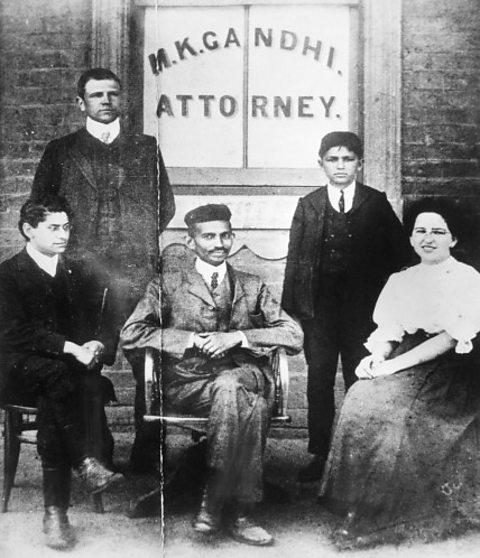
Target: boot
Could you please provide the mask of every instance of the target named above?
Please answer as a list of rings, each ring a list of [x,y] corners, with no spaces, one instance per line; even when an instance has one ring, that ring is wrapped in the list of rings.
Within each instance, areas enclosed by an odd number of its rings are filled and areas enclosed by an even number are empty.
[[[68,550],[74,547],[75,542],[75,538],[73,530],[69,522],[67,514],[65,509],[54,506],[49,506],[45,508],[45,512],[43,520],[43,531],[46,536],[46,545],[51,548],[58,550]]]
[[[105,468],[98,460],[93,457],[84,457],[75,468],[76,471],[81,480],[84,482],[88,489],[92,494],[96,494],[102,492],[114,484],[120,483],[124,481],[123,475],[119,473],[115,473]]]
[[[193,527],[195,531],[206,534],[211,534],[215,533],[219,530],[222,509],[225,499],[223,494],[219,493],[219,489],[221,485],[220,481],[222,477],[221,473],[213,469],[209,469],[207,473],[207,479],[203,493],[200,508],[193,522]]]
[[[57,550],[67,550],[72,548],[75,543],[75,537],[74,532],[68,520],[67,512],[69,505],[70,495],[71,473],[70,468],[43,468],[43,485],[45,512],[43,520],[43,531],[46,536],[46,545]]]
[[[200,533],[207,534],[213,534],[218,531],[220,524],[220,517],[221,507],[212,498],[208,490],[208,486],[204,490],[199,511],[195,517],[193,524],[194,530]]]
[[[230,520],[227,529],[231,537],[238,542],[255,546],[268,546],[274,544],[274,539],[270,533],[255,523],[252,517],[253,506],[238,503]]]

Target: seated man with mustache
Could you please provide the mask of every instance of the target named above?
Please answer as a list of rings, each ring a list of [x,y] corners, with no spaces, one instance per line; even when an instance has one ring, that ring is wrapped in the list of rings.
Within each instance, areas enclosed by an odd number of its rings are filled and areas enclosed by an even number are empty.
[[[259,277],[234,269],[226,262],[234,237],[230,224],[231,213],[227,206],[211,204],[196,208],[185,215],[188,231],[187,244],[196,255],[195,262],[181,270],[167,271],[152,281],[122,330],[121,341],[125,351],[152,347],[162,352],[162,379],[165,399],[179,411],[208,417],[207,432],[207,465],[209,469],[200,509],[193,523],[194,530],[206,534],[215,533],[219,528],[226,503],[234,505],[226,526],[229,534],[239,542],[261,546],[272,544],[273,536],[252,521],[251,512],[254,504],[262,499],[263,456],[273,398],[273,374],[267,356],[280,345],[292,353],[301,351],[303,338],[301,327],[285,313]]]

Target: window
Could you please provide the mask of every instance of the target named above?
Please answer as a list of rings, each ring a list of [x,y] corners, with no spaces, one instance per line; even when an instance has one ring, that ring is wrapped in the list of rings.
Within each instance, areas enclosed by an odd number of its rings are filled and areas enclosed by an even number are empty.
[[[174,183],[181,184],[264,185],[317,185],[319,181],[317,154],[320,137],[334,129],[357,129],[357,82],[358,18],[356,2],[335,1],[325,2],[305,2],[301,5],[287,5],[283,2],[217,2],[215,6],[194,2],[160,2],[145,6],[144,19],[144,131],[157,136]]]

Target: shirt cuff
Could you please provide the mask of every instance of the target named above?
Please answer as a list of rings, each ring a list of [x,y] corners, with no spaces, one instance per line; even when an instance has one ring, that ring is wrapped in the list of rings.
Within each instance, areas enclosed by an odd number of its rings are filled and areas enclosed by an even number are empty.
[[[246,336],[242,331],[239,331],[240,335],[242,339],[240,346],[244,348],[249,348],[250,346],[250,345]]]

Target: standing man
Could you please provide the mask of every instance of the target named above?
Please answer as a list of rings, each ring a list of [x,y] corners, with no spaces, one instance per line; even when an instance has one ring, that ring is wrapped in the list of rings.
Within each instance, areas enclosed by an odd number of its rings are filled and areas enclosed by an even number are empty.
[[[303,337],[300,326],[283,311],[260,278],[234,269],[225,262],[234,242],[230,221],[231,214],[227,206],[210,204],[192,210],[184,216],[188,229],[187,245],[196,253],[196,260],[182,270],[167,272],[150,283],[144,295],[122,330],[122,345],[125,350],[152,347],[162,352],[162,370],[163,392],[167,402],[179,411],[208,417],[207,432],[207,465],[209,470],[200,510],[193,522],[194,530],[209,535],[219,530],[222,514],[227,503],[234,505],[227,527],[232,537],[241,542],[261,546],[273,543],[272,535],[254,523],[250,515],[254,504],[262,499],[263,458],[273,393],[273,374],[267,357],[277,347],[282,346],[294,354],[301,349]]]
[[[339,132],[328,133],[322,140],[319,152],[319,162],[329,183],[299,200],[292,223],[283,292],[283,307],[292,315],[301,320],[305,336],[305,354],[308,366],[307,400],[308,404],[309,452],[314,455],[310,464],[299,472],[298,481],[308,482],[320,479],[328,452],[335,411],[334,402],[334,386],[339,354],[341,359],[346,391],[356,379],[355,368],[366,352],[363,344],[373,329],[372,312],[379,293],[389,275],[408,263],[410,252],[408,240],[384,193],[377,191],[356,181],[356,177],[362,166],[363,151],[360,139],[353,132]]]
[[[105,418],[103,384],[101,373],[102,362],[112,362],[112,339],[107,320],[101,320],[105,302],[83,267],[63,256],[69,239],[72,213],[64,197],[48,196],[42,200],[25,202],[20,213],[19,228],[27,243],[22,251],[0,265],[0,402],[37,405],[37,447],[42,461],[45,514],[43,524],[47,545],[56,549],[70,549],[74,543],[74,534],[68,520],[71,474],[72,467],[93,493],[101,492],[122,477],[103,466],[111,460],[111,448],[92,443],[91,437],[105,437],[107,446],[111,437]]]
[[[173,195],[161,154],[154,137],[126,132],[120,120],[122,86],[118,77],[110,69],[95,68],[82,73],[77,85],[77,104],[86,117],[85,127],[73,133],[50,142],[46,148],[35,175],[32,191],[32,198],[41,198],[48,193],[61,194],[67,198],[76,214],[82,220],[81,227],[73,229],[70,249],[78,257],[85,260],[102,275],[115,306],[117,333],[134,306],[157,267],[159,235],[166,227],[173,216],[175,208]],[[147,461],[156,461],[159,446],[155,443],[150,449],[145,446],[150,437],[142,429],[143,408],[135,404],[135,419],[137,432],[142,440],[136,440],[132,457],[134,467],[149,467]],[[143,382],[132,354],[133,371],[137,381],[136,401],[143,401]]]

